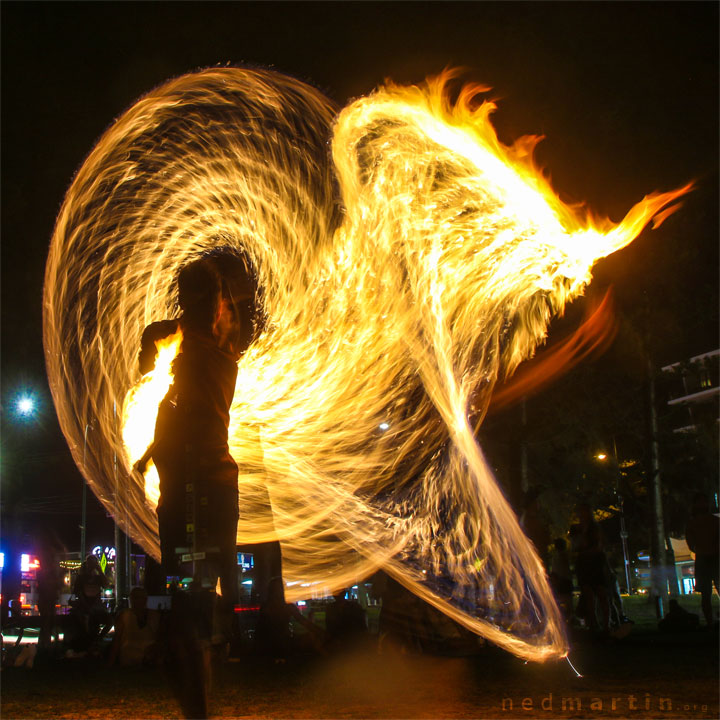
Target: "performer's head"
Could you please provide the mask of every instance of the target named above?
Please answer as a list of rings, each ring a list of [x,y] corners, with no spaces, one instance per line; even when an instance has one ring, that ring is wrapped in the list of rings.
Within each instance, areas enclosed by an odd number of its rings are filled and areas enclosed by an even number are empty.
[[[260,323],[259,298],[257,279],[252,265],[243,254],[217,251],[193,261],[183,267],[178,276],[178,300],[182,313],[182,324],[188,329],[205,334],[213,333],[223,347],[239,356],[251,343],[259,330]]]
[[[196,332],[211,333],[216,321],[221,300],[222,286],[221,279],[213,263],[204,258],[192,262],[182,268],[178,276],[178,300],[182,313],[182,325]]]
[[[260,295],[256,271],[248,256],[240,251],[219,250],[211,253],[206,257],[213,263],[221,279],[222,287],[222,299],[215,332],[224,344],[234,353],[238,355],[245,351],[260,331],[262,317],[260,309]]]

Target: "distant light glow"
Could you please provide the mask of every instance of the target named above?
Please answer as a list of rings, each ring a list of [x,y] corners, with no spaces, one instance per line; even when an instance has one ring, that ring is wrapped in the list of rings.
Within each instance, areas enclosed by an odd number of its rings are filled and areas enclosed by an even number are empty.
[[[379,428],[384,431],[389,429],[389,424],[386,422],[382,422],[381,424],[380,422]]]
[[[16,402],[16,410],[18,415],[22,417],[30,417],[34,412],[36,408],[36,403],[32,396],[28,395],[21,395]]]
[[[604,461],[607,457],[608,456],[604,453],[600,453],[596,455],[596,458],[601,461]]]

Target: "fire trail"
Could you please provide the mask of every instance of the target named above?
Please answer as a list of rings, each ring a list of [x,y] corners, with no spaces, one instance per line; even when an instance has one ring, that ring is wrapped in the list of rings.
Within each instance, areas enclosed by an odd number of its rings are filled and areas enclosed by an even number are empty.
[[[662,219],[687,188],[643,198],[618,225],[563,204],[531,160],[536,138],[522,138],[509,148],[500,143],[490,122],[493,102],[477,102],[483,88],[466,86],[454,104],[447,99],[448,73],[417,87],[384,87],[338,111],[326,97],[298,80],[270,72],[219,67],[177,78],[143,96],[106,131],[76,175],[58,217],[47,265],[44,294],[44,339],[49,377],[61,425],[75,459],[96,494],[133,540],[157,557],[157,475],[137,476],[130,468],[152,440],[156,408],[171,382],[170,369],[178,340],[163,350],[156,371],[140,379],[136,361],[141,332],[150,322],[179,313],[173,282],[181,266],[210,251],[245,252],[261,281],[264,330],[240,361],[229,442],[240,469],[239,543],[281,540],[289,600],[344,587],[381,567],[418,595],[481,636],[524,658],[539,660],[566,655],[563,626],[539,559],[498,487],[469,426],[468,413],[483,416],[497,380],[509,374],[544,340],[549,319],[586,288],[594,262],[632,241],[652,218]],[[273,522],[268,522],[266,492],[272,501]]]

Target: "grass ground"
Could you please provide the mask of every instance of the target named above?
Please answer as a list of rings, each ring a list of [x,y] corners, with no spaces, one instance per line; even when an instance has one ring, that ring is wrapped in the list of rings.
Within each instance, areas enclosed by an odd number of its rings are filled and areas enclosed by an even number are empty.
[[[574,641],[570,659],[583,676],[578,678],[567,662],[539,664],[526,663],[494,647],[485,647],[469,657],[360,653],[320,657],[296,656],[282,666],[248,657],[239,662],[223,664],[215,674],[211,707],[211,717],[240,718],[697,718],[718,718],[718,634],[707,629],[669,634],[657,631],[653,606],[632,597],[625,611],[637,621],[632,633],[620,642],[596,642],[581,636]],[[38,663],[34,669],[10,668],[2,670],[2,718],[177,718],[180,712],[160,669],[116,669],[83,660]],[[681,603],[687,610],[699,612],[696,598]]]

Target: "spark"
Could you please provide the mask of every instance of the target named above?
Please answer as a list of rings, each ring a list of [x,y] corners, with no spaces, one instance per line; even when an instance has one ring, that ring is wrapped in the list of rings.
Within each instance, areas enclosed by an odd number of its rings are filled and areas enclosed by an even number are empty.
[[[568,654],[565,659],[573,671],[575,672],[576,678],[582,678],[584,677],[575,667],[571,661]]]
[[[44,294],[44,342],[50,383],[60,422],[75,459],[99,499],[135,542],[157,557],[157,475],[133,473],[132,465],[151,441],[158,400],[168,386],[176,341],[161,348],[162,367],[140,379],[136,361],[142,330],[151,322],[178,314],[174,277],[184,264],[211,251],[246,252],[256,268],[262,290],[263,331],[241,359],[231,416],[230,447],[240,468],[238,544],[280,539],[289,600],[307,597],[308,591],[330,594],[382,568],[409,589],[473,631],[529,661],[566,656],[564,627],[539,559],[493,477],[468,421],[471,395],[475,418],[484,416],[496,379],[509,373],[543,341],[551,315],[584,291],[593,262],[630,242],[655,215],[690,188],[646,197],[617,225],[564,205],[531,161],[533,138],[502,146],[489,121],[493,103],[475,104],[479,88],[467,87],[453,106],[447,98],[448,73],[417,87],[386,86],[338,111],[325,96],[297,80],[270,72],[217,67],[175,79],[145,95],[107,130],[76,175],[58,217],[47,264]],[[93,421],[93,428],[83,464],[83,431]],[[122,492],[115,493],[116,466]]]

